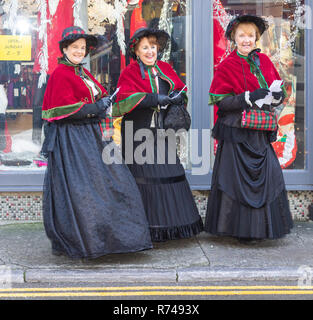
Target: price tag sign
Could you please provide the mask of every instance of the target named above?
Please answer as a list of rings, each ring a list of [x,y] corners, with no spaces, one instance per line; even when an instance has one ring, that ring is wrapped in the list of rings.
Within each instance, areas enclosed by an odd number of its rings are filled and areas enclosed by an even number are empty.
[[[29,35],[20,36],[6,35],[0,35],[0,61],[31,61],[31,36]]]

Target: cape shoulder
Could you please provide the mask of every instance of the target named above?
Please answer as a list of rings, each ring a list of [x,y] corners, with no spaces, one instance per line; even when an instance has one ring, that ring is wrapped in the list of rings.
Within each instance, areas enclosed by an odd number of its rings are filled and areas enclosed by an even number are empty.
[[[130,75],[134,78],[141,78],[141,74],[139,64],[135,61],[131,63],[122,71],[122,72],[120,76],[122,79],[127,76]],[[157,65],[164,74],[170,77],[173,76],[174,76],[178,77],[170,64],[166,62],[158,60],[157,63]]]
[[[48,82],[44,97],[42,109],[42,118],[49,121],[59,120],[79,111],[82,106],[87,103],[94,103],[95,98],[94,97],[91,89],[81,80],[74,67],[61,64],[60,63],[51,75]],[[101,96],[106,95],[105,89],[97,82],[95,83],[101,91]],[[92,80],[96,81],[88,71],[85,68],[84,71]]]
[[[172,67],[169,63],[162,61],[159,60],[157,63],[157,64],[161,70],[170,71],[170,72],[174,72],[173,68]]]
[[[48,82],[48,86],[50,82],[50,85],[60,82],[58,81],[65,81],[71,83],[73,80],[73,76],[75,76],[75,72],[74,67],[69,67],[61,64],[57,66],[57,67],[53,72],[49,78]],[[62,85],[61,87],[65,88],[67,86]],[[59,90],[59,85],[58,88]]]
[[[218,72],[222,71],[227,73],[232,71],[231,69],[240,64],[240,60],[236,53],[237,52],[233,52],[229,55],[217,66],[216,71],[217,72]]]
[[[73,80],[73,76],[80,76],[77,74],[77,70],[76,72],[75,67],[69,66],[63,64],[59,64],[55,70],[54,70],[49,79],[57,80],[61,80],[62,78],[65,80],[69,80],[71,83]],[[94,78],[94,77],[87,69],[83,68],[84,73],[94,81],[97,83],[99,82]]]
[[[121,72],[120,77],[122,79],[128,75],[131,75],[137,78],[139,75],[140,77],[140,69],[138,64],[136,61],[131,63]]]
[[[228,69],[239,65],[240,65],[240,58],[234,50],[229,56],[218,65],[216,70],[222,70],[224,71],[229,70],[230,73],[232,71]],[[261,64],[272,65],[274,65],[273,64],[271,60],[266,54],[259,52],[258,55],[260,59]]]

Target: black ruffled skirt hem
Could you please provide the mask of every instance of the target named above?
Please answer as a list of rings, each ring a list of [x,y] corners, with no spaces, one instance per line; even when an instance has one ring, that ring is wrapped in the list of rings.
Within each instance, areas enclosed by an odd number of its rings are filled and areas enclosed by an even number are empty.
[[[293,226],[293,222],[289,206],[286,190],[283,190],[273,202],[261,208],[257,209],[243,205],[237,201],[230,198],[227,194],[220,190],[214,188],[208,200],[208,204],[204,227],[204,231],[211,234],[223,236],[229,236],[237,238],[254,239],[277,239],[289,234]]]
[[[150,227],[150,231],[152,242],[161,242],[169,240],[175,240],[179,239],[190,238],[198,234],[203,231],[203,222],[201,217],[197,221],[191,224],[182,226],[168,227]]]

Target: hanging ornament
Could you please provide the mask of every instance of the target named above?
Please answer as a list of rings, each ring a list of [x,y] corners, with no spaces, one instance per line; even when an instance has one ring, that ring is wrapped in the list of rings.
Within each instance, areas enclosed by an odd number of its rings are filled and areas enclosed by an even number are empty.
[[[235,17],[227,13],[220,0],[213,0],[213,23],[214,37],[218,37],[214,42],[214,67],[220,64],[229,54],[232,50],[231,49],[230,42],[225,38],[224,40],[224,34],[229,23],[229,22]]]
[[[214,18],[217,19],[222,28],[226,31],[226,29],[233,16],[227,13],[220,0],[214,0],[213,2],[213,6]]]
[[[4,4],[3,10],[7,15],[8,16],[6,20],[4,21],[3,28],[11,30],[13,35],[17,34],[16,33],[16,24],[17,18],[18,4],[18,0],[11,0]]]
[[[88,0],[88,27],[89,31],[93,34],[101,34],[101,35],[105,34],[106,30],[106,25],[108,24],[112,25],[116,23],[115,12],[114,4],[109,3],[105,2],[102,0]]]
[[[115,12],[114,12],[117,23],[117,32],[116,30],[117,36],[117,41],[121,51],[124,56],[126,53],[125,35],[124,30],[124,17],[127,10],[127,4],[128,6],[127,0],[123,0],[119,1],[120,0],[115,0],[114,7],[115,5]]]
[[[49,12],[51,17],[53,17],[57,9],[59,2],[59,0],[49,0],[48,2],[49,8]]]
[[[170,0],[164,0],[163,6],[161,11],[159,23],[159,29],[166,31],[170,36],[172,33],[173,26],[172,21],[172,10],[173,2],[170,6],[169,1]],[[171,46],[171,41],[168,41],[168,43],[165,50],[164,49],[163,55],[161,60],[167,62],[170,60]]]
[[[19,16],[28,16],[26,17],[32,16],[37,14],[37,5],[35,1],[36,0],[20,0],[18,6]],[[1,3],[1,0],[0,1]],[[2,1],[3,3],[3,0]]]
[[[75,0],[73,5],[73,9],[74,25],[83,28],[83,24],[80,18],[80,13],[82,2],[82,0]]]
[[[40,76],[38,82],[38,88],[41,88],[44,83],[46,83],[46,80],[48,68],[48,55],[47,34],[47,26],[48,22],[47,17],[47,4],[45,0],[36,0],[38,6],[38,10],[40,13],[39,38],[39,39],[42,43],[42,46],[38,55],[39,59],[40,69]]]

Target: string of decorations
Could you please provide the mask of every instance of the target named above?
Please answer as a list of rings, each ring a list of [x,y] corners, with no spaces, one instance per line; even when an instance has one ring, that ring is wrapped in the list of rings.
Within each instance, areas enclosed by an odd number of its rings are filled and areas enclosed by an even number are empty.
[[[164,0],[163,6],[161,11],[159,23],[159,29],[162,30],[166,31],[170,36],[172,33],[173,26],[171,16],[173,3],[169,4],[169,0]],[[168,41],[168,43],[166,49],[165,49],[161,60],[167,62],[170,60],[171,46],[171,41]]]
[[[15,35],[16,33],[16,23],[17,19],[18,7],[19,5],[18,0],[10,0],[6,2],[5,3],[3,9],[7,14],[8,17],[7,18],[4,22],[4,26],[3,24],[4,29],[8,29],[12,30],[12,34]]]
[[[80,11],[82,4],[82,0],[75,0],[73,5],[73,9],[74,25],[83,28],[83,24],[80,18]]]
[[[126,53],[125,33],[124,30],[124,17],[127,10],[127,4],[128,6],[127,0],[115,0],[115,8],[114,13],[117,23],[117,32],[116,30],[117,37],[117,41],[123,55],[127,54]]]
[[[48,54],[47,33],[47,26],[48,22],[47,17],[47,2],[44,0],[36,0],[40,14],[40,18],[39,35],[38,34],[39,39],[42,43],[42,46],[40,50],[38,55],[40,67],[40,74],[38,82],[38,88],[41,88],[46,81],[48,68]]]

